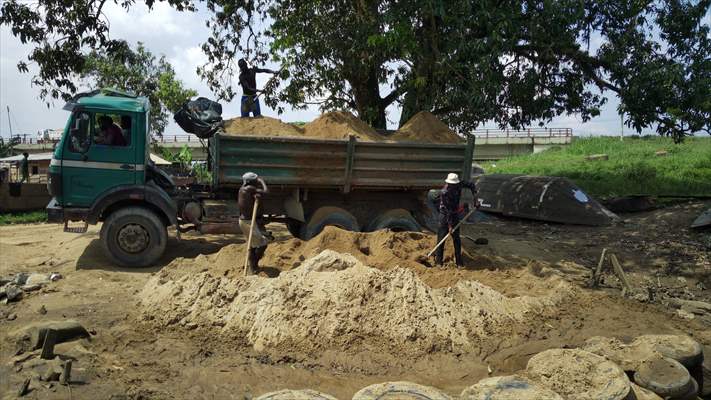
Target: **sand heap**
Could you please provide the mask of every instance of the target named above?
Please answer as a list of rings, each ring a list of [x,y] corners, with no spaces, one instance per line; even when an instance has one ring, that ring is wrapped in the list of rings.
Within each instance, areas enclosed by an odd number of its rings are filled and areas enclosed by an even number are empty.
[[[303,136],[303,131],[296,126],[271,117],[262,116],[253,118],[235,118],[224,121],[224,129],[226,134],[231,135],[266,136]]]
[[[430,112],[422,111],[415,115],[409,120],[395,133],[391,137],[392,140],[399,141],[408,141],[428,143],[462,143],[464,140],[453,131],[445,124]]]
[[[316,119],[304,126],[304,130],[305,136],[332,139],[347,139],[351,134],[356,136],[357,139],[363,141],[382,141],[386,139],[383,135],[381,135],[366,123],[347,111],[334,111],[323,114]]]
[[[514,325],[539,314],[555,312],[555,305],[566,299],[572,290],[562,282],[546,296],[508,298],[496,291],[475,281],[461,281],[451,287],[434,289],[422,282],[413,270],[398,268],[384,271],[366,266],[351,255],[326,250],[306,260],[298,267],[271,279],[259,276],[226,277],[221,273],[215,274],[207,257],[198,257],[191,268],[181,268],[181,260],[177,260],[149,280],[140,296],[144,317],[163,326],[178,324],[189,328],[204,327],[218,330],[223,336],[242,339],[259,351],[270,349],[309,352],[321,349],[347,349],[364,344],[371,348],[410,353],[438,351],[475,351],[482,342],[512,329]]]

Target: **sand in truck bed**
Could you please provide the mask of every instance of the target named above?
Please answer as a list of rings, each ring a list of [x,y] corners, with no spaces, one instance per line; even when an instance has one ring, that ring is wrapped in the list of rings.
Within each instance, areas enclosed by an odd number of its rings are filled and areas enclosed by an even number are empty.
[[[465,140],[459,136],[440,120],[430,112],[422,111],[415,115],[391,136],[392,141],[405,142],[409,141],[423,143],[461,143]]]
[[[314,120],[308,123],[302,128],[290,123],[285,123],[278,119],[264,116],[253,118],[235,118],[224,121],[225,134],[230,135],[264,136],[281,137],[304,137],[328,139],[348,139],[349,135],[353,135],[360,141],[373,141],[380,142],[385,141],[431,143],[462,143],[463,139],[450,129],[434,115],[425,111],[416,114],[396,132],[391,135],[380,134],[373,128],[348,111],[331,111],[323,114]]]

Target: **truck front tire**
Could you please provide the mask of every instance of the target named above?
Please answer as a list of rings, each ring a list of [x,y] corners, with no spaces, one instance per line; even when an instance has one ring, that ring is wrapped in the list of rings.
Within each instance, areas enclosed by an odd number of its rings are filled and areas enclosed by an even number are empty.
[[[123,267],[145,267],[153,265],[164,253],[167,242],[167,230],[160,218],[153,212],[145,208],[133,206],[120,209],[110,214],[103,224],[100,235],[103,246],[112,261]]]

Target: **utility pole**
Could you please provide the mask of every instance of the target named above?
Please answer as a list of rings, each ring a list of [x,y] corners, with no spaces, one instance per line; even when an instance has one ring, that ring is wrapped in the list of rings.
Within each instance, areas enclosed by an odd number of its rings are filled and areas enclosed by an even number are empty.
[[[620,140],[623,141],[624,128],[623,117],[624,112],[621,112],[620,115],[620,121],[621,123],[620,128],[621,126],[620,135]]]
[[[7,111],[8,121],[10,132],[10,137],[12,140],[12,127],[10,117],[10,112],[9,105],[7,105]]]

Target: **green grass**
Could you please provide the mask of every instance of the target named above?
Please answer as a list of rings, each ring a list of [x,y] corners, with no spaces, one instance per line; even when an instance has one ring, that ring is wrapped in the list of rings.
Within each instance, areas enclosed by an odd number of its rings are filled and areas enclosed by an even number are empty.
[[[711,196],[711,137],[687,138],[682,144],[674,144],[671,139],[656,137],[627,138],[623,141],[612,137],[576,138],[571,145],[556,147],[537,154],[519,156],[483,165],[488,173],[510,173],[567,177],[590,194],[600,197],[608,197],[641,194],[668,196]],[[586,161],[585,156],[594,154],[608,154],[609,160]],[[664,150],[669,153],[664,157],[656,156],[655,151]]]
[[[34,223],[47,222],[47,213],[43,209],[38,211],[34,211],[13,213],[0,213],[0,225]]]

